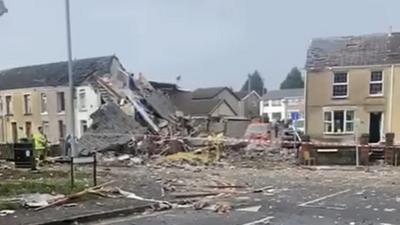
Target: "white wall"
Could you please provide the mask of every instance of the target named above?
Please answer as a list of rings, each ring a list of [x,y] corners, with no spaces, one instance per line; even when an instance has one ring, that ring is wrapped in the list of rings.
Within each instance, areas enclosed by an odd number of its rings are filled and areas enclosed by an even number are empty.
[[[262,100],[260,103],[261,115],[266,114],[267,114],[271,121],[273,120],[272,118],[272,114],[275,113],[281,113],[282,117],[281,116],[282,120],[284,118],[285,110],[285,103],[284,105],[280,99],[282,105],[278,106],[272,106],[272,101],[274,100]],[[269,104],[266,104],[267,103]]]
[[[300,113],[300,117],[302,118],[304,113],[304,99],[300,98],[296,99],[297,101],[298,102],[289,102],[289,98],[288,99],[273,100],[266,100],[265,99],[260,102],[260,115],[267,114],[271,121],[273,121],[272,117],[273,113],[281,113],[281,119],[285,118],[290,119],[291,117],[291,112],[298,112]],[[278,106],[273,106],[272,103],[274,101],[280,101],[280,105]],[[266,103],[266,101],[268,102],[268,104],[264,104]],[[296,98],[290,98],[290,99],[294,99]]]
[[[82,121],[86,121],[87,123],[87,127],[90,127],[92,121],[89,116],[99,108],[101,104],[100,95],[96,93],[92,87],[88,85],[85,86],[82,86],[76,87],[75,111],[75,127],[76,137],[79,138],[82,136]],[[80,96],[79,96],[82,91],[85,93],[85,97],[84,101],[86,102],[86,107],[87,108],[83,109],[80,107],[82,102],[81,101]]]

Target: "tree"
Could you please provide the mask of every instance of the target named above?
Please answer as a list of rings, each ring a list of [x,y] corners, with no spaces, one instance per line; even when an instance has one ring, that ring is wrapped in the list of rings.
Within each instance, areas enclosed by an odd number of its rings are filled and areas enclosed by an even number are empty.
[[[264,88],[264,84],[263,80],[261,76],[257,70],[255,70],[252,74],[248,74],[248,78],[244,84],[241,89],[241,91],[249,91],[250,89],[250,92],[254,90],[255,91],[261,96],[266,92],[266,89]],[[249,84],[249,80],[250,82],[250,87]]]
[[[304,82],[301,73],[298,69],[297,67],[293,67],[289,73],[287,75],[284,81],[281,83],[280,88],[281,89],[285,89],[300,88],[304,88]]]

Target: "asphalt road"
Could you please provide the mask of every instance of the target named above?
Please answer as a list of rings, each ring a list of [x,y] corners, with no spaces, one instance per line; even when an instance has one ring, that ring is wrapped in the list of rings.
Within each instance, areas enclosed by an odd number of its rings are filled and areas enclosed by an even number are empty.
[[[395,225],[400,224],[400,190],[398,185],[380,185],[372,184],[368,186],[345,182],[340,185],[329,186],[324,182],[319,184],[315,182],[311,185],[293,182],[289,185],[274,186],[274,188],[262,193],[235,196],[225,200],[230,202],[234,208],[229,213],[219,214],[207,209],[200,210],[186,209],[177,209],[145,215],[111,219],[103,221],[98,221],[91,224],[116,225],[224,225],[257,225],[262,224],[281,225],[326,225],[335,224],[356,225],[360,224],[373,225]]]

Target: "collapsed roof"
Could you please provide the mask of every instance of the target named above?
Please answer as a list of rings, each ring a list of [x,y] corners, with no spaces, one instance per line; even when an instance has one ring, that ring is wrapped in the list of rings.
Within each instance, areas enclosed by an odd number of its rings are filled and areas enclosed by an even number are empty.
[[[313,39],[307,53],[306,68],[308,70],[320,70],[325,67],[344,66],[378,65],[400,63],[400,33],[392,33],[388,34],[384,33],[377,33],[379,34],[374,34],[355,36],[334,37],[328,38],[319,38]]]

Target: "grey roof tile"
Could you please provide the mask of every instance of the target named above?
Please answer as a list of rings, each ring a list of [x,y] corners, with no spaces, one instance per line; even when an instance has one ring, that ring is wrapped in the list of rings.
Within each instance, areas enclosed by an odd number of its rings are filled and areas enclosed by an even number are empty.
[[[9,69],[0,71],[0,90],[13,89],[47,86],[60,86],[69,84],[68,83],[67,61],[60,62],[28,66]],[[111,64],[115,56],[106,56],[102,57],[99,57],[74,60],[73,65],[74,85],[81,83],[88,75],[95,74],[103,74],[110,73]]]

